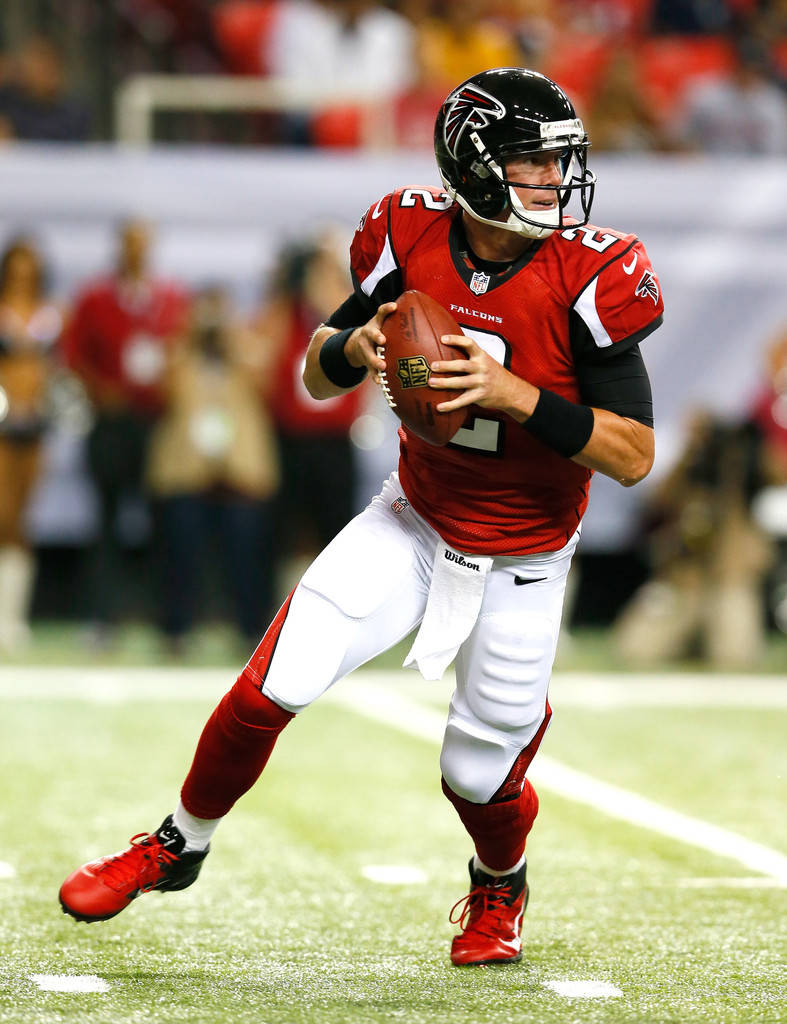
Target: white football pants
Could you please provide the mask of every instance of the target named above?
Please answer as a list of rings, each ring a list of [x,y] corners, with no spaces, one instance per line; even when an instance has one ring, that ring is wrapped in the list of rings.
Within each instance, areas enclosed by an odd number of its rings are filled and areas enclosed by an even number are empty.
[[[438,534],[407,504],[402,508],[403,491],[395,473],[385,483],[380,494],[314,560],[295,591],[264,678],[263,693],[285,709],[300,712],[344,676],[403,639],[422,621],[429,593]],[[523,557],[495,557],[485,583],[479,615],[455,658],[456,688],[451,699],[440,762],[444,778],[452,790],[469,801],[486,804],[503,783],[520,752],[530,743],[545,718],[547,691],[558,638],[566,580],[579,532],[560,551]]]

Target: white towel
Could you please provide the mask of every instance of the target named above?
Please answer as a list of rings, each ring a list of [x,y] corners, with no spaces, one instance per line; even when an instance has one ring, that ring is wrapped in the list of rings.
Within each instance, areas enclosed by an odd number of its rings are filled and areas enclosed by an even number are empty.
[[[454,659],[460,646],[469,635],[477,619],[482,602],[487,574],[492,564],[492,557],[462,554],[440,540],[436,546],[432,577],[425,614],[411,649],[402,666],[417,668],[426,680],[439,680],[446,668]]]

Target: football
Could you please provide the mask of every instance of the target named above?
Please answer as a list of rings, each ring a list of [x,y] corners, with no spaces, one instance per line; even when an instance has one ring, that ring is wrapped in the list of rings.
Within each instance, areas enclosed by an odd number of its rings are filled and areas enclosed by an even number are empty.
[[[409,431],[433,445],[442,446],[448,443],[465,421],[468,412],[464,408],[450,412],[437,412],[437,405],[456,396],[461,392],[429,388],[428,383],[431,375],[430,364],[436,360],[467,359],[464,350],[441,342],[441,336],[447,334],[462,335],[462,331],[448,311],[428,295],[416,290],[407,290],[397,300],[397,309],[386,317],[381,328],[386,338],[386,346],[381,352],[386,361],[386,370],[378,375],[377,380],[390,407]]]

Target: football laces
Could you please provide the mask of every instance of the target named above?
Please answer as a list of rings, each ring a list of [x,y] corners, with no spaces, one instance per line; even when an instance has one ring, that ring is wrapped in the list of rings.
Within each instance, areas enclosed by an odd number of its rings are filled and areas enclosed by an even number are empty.
[[[383,371],[377,371],[376,378],[376,382],[380,387],[388,405],[392,409],[396,409],[396,403],[388,385],[387,372]],[[385,353],[385,349],[381,346],[377,346],[377,356],[384,359]]]

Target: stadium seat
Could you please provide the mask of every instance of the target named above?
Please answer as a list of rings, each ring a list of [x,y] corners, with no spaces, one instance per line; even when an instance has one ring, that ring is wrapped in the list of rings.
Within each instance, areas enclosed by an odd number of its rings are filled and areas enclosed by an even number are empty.
[[[679,108],[688,85],[692,80],[709,75],[720,75],[729,71],[735,64],[734,50],[729,40],[723,37],[709,36],[702,37],[671,35],[647,39],[642,42],[639,52],[639,64],[643,90],[659,118],[667,119]]]
[[[561,41],[561,45],[548,54],[543,71],[548,76],[559,83],[571,97],[580,111],[588,111],[592,105],[595,95],[596,87],[610,55],[610,45],[608,37],[601,35],[570,35]]]

